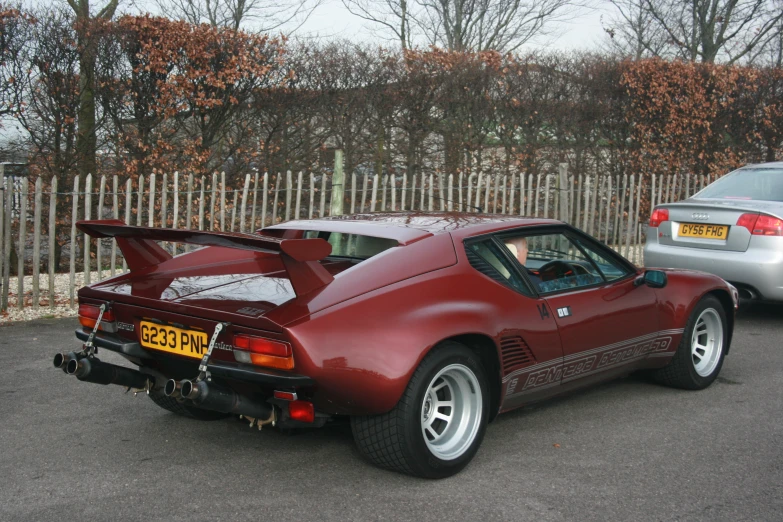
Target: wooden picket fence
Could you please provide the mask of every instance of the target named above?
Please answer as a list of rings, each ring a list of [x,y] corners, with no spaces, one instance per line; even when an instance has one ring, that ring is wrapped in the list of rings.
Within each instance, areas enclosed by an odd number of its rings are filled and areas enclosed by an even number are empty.
[[[16,277],[16,307],[41,306],[40,276],[42,264],[48,268],[48,306],[55,307],[55,274],[69,274],[68,304],[72,307],[76,302],[77,272],[83,272],[84,285],[94,281],[92,273],[101,281],[127,269],[114,239],[95,240],[77,231],[76,220],[119,218],[130,224],[246,233],[291,219],[309,219],[346,213],[387,212],[412,210],[477,212],[561,219],[588,232],[640,266],[649,204],[676,201],[692,195],[713,180],[702,176],[652,176],[648,183],[641,183],[641,176],[569,175],[564,163],[548,174],[499,174],[489,172],[411,175],[406,173],[368,176],[343,176],[338,161],[335,171],[314,173],[247,174],[239,187],[228,186],[224,173],[207,176],[167,174],[123,180],[116,176],[74,178],[72,187],[58,188],[56,179],[36,179],[32,186],[26,178],[3,178],[0,217],[0,310],[6,310],[14,290],[11,286],[12,262],[18,274],[32,274],[32,283],[26,294],[23,277]],[[174,254],[186,251],[183,246],[163,245]],[[57,241],[62,245],[59,265],[56,256]],[[12,246],[17,258],[12,260]]]

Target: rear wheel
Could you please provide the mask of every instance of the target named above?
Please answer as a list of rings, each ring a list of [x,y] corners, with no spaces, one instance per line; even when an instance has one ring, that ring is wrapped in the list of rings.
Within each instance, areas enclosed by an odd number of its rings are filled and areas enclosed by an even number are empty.
[[[485,372],[477,356],[465,346],[454,342],[446,342],[435,349],[425,358],[415,372],[398,404],[389,412],[381,415],[352,417],[351,422],[354,437],[361,453],[373,463],[384,468],[426,478],[443,478],[455,474],[465,467],[476,453],[484,435],[489,411],[489,398]]]
[[[191,419],[211,421],[212,420],[220,420],[229,416],[230,414],[197,408],[186,404],[164,394],[162,389],[158,390],[153,389],[149,391],[149,396],[155,404],[168,411]]]
[[[697,390],[707,388],[717,377],[723,364],[728,337],[726,313],[720,302],[715,296],[707,295],[697,304],[690,317],[677,350],[671,362],[665,367],[655,371],[652,376],[660,383],[679,388]]]

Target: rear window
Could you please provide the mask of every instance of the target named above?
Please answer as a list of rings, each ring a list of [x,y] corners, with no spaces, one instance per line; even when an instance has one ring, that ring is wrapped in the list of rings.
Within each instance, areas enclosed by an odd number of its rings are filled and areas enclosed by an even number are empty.
[[[361,235],[335,232],[311,231],[306,231],[303,237],[308,239],[313,238],[320,238],[329,242],[332,247],[332,251],[329,257],[344,257],[358,259],[367,259],[393,247],[398,246],[398,242],[392,239]]]
[[[751,200],[759,200],[783,202],[783,169],[742,169],[727,175],[713,183],[695,196],[697,198]]]

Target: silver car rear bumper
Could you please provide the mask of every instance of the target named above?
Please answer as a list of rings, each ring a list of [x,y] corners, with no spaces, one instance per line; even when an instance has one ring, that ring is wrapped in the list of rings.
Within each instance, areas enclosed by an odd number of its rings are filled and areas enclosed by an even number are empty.
[[[644,249],[644,263],[646,267],[677,268],[697,270],[712,273],[739,287],[748,286],[756,290],[764,300],[783,301],[783,237],[775,237],[753,236],[747,251],[743,252],[725,251],[679,246],[662,245],[657,243],[656,228],[652,234],[648,233],[648,241]]]

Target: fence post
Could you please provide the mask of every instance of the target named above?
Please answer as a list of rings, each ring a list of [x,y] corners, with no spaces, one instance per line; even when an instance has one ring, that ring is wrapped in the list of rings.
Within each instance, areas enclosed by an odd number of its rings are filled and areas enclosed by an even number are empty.
[[[173,179],[172,196],[173,197],[172,222],[171,229],[178,229],[179,211],[179,175],[178,171],[175,171]],[[176,254],[177,245],[173,244],[172,246],[174,254]]]
[[[257,169],[255,170],[254,175],[253,198],[251,214],[251,223],[249,231],[251,233],[255,232],[256,228],[256,213],[257,201],[258,179],[259,178]],[[310,208],[312,213],[312,182],[311,185],[311,204]],[[312,173],[311,175],[311,182],[312,180]]]
[[[376,205],[377,191],[377,187],[379,180],[378,174],[374,174],[373,178],[373,182],[371,198],[370,205],[370,212],[375,212]],[[334,200],[334,187],[332,196]]]
[[[32,296],[32,307],[37,310],[39,308],[40,288],[40,245],[41,227],[42,179],[39,175],[35,183],[34,207],[34,235],[33,258]]]
[[[244,233],[245,231],[246,208],[247,204],[248,194],[250,182],[250,174],[246,174],[243,190],[241,207],[240,211],[240,215],[239,228],[240,233]],[[300,192],[301,190],[301,171],[300,173]],[[298,206],[298,199],[297,201],[297,208]]]
[[[167,218],[168,208],[168,177],[165,172],[162,177],[161,198],[161,219],[160,228],[167,228],[168,226]],[[164,244],[164,249],[166,248]]]
[[[598,206],[598,219],[596,227],[596,233],[594,237],[599,240],[601,236],[601,227],[603,215],[604,205],[599,203]],[[597,189],[600,193],[601,188],[606,186],[606,179],[609,176],[604,176],[604,179],[600,183]],[[606,193],[606,189],[604,187],[604,193]]]
[[[465,173],[460,171],[458,181],[458,211],[463,212],[465,209],[463,203],[463,187],[464,183],[463,180],[465,177]]]
[[[27,198],[29,190],[27,178],[22,178],[21,185],[21,192],[19,218],[18,268],[17,277],[18,296],[17,307],[22,310],[24,303],[24,264],[26,237]]]
[[[489,212],[489,199],[491,188],[491,178],[489,174],[485,179],[486,181],[485,185],[486,185],[484,197],[484,206],[483,208],[484,212]]]
[[[511,182],[508,190],[509,192],[509,205],[506,213],[510,215],[514,212],[515,197],[516,189],[516,175],[514,172],[511,177]]]
[[[154,227],[154,215],[155,187],[155,181],[156,173],[151,173],[149,179],[149,197],[148,206],[149,204],[148,213],[148,227]]]
[[[336,149],[335,153],[333,174],[332,183],[332,189],[330,209],[330,215],[334,216],[343,214],[344,196],[344,183],[343,160],[343,151],[340,149]],[[376,187],[374,185],[373,190],[373,199],[374,201]]]
[[[79,177],[78,173],[74,178],[74,182],[72,196],[72,214],[71,223],[70,246],[70,262],[69,266],[70,280],[70,306],[73,307],[75,303],[75,258],[76,236],[76,223],[78,216]],[[139,214],[141,214],[141,210],[139,210]]]
[[[453,174],[449,174],[448,181],[448,197],[447,208],[449,212],[453,212]]]
[[[199,203],[199,207],[198,226],[199,230],[203,230],[204,226],[204,219],[205,197],[205,190],[206,178],[202,174],[201,178],[200,191]]]
[[[315,178],[314,174],[310,171],[309,176],[310,181],[309,188],[310,186],[309,193],[309,204],[308,219],[312,219],[314,211],[314,206],[315,184]]]
[[[209,229],[210,231],[214,231],[216,207],[217,180],[217,173],[213,172],[212,176],[212,180],[210,190],[210,203],[209,212],[210,216]]]
[[[606,221],[605,228],[606,226],[605,240],[604,242],[608,247],[610,235],[611,213],[611,204],[613,196],[612,180],[612,176],[608,174],[607,179],[607,198]]]
[[[326,190],[327,176],[322,172],[321,186],[321,190],[319,208],[319,218],[324,217],[325,213],[325,206]]]
[[[382,193],[381,200],[381,212],[385,212],[386,208],[387,192],[387,188],[389,177],[388,175],[381,175],[381,195]]]
[[[268,172],[265,172],[263,176],[263,188],[262,203],[261,224],[260,228],[263,229],[266,225],[266,218],[268,202],[268,179],[269,177]]]
[[[499,196],[498,194],[499,190],[499,177],[497,174],[493,174],[494,182],[492,209],[491,213],[497,213],[498,202]]]
[[[506,211],[507,205],[507,194],[508,178],[507,174],[503,174],[503,180],[501,188],[502,198],[501,210],[500,213],[502,214],[506,214],[507,210]],[[497,200],[497,195],[496,198]]]
[[[0,311],[4,311],[5,307],[2,300],[7,299],[8,290],[3,281],[3,277],[5,264],[4,240],[5,236],[5,194],[6,196],[4,169],[4,165],[0,162],[0,297]]]
[[[99,199],[97,215],[96,216],[98,220],[103,219],[103,210],[105,198],[105,194],[106,178],[103,174],[100,179]],[[97,277],[98,281],[102,280],[102,238],[96,238],[96,255]]]
[[[56,218],[56,202],[58,179],[53,175],[50,186],[49,216],[48,241],[48,247],[49,253],[47,266],[49,275],[49,297],[50,309],[53,310],[55,305],[55,291],[54,287],[55,269],[54,262],[55,262]],[[3,219],[0,219],[1,224]]]
[[[131,217],[132,195],[132,181],[129,177],[126,183],[126,199],[125,220],[126,224],[131,224]],[[127,261],[123,255],[123,272],[127,271]],[[141,211],[140,205],[137,211],[140,215]]]
[[[407,187],[407,171],[402,176],[402,181],[400,197],[400,210],[403,211],[405,210],[405,199]]]
[[[118,187],[118,176],[115,174],[113,178],[112,192],[113,196],[113,218],[118,221],[119,218],[119,210]],[[111,242],[112,245],[110,261],[111,265],[110,270],[110,276],[114,278],[116,271],[116,251],[117,247],[116,240],[112,237]]]
[[[3,268],[3,290],[0,302],[1,304],[0,308],[4,311],[8,309],[8,295],[10,291],[10,263],[11,241],[11,210],[13,194],[13,179],[9,176],[7,179],[7,186],[5,191],[4,228],[4,234],[3,256],[6,261]]]
[[[187,204],[186,213],[186,218],[185,229],[193,229],[192,218],[192,203],[193,181],[193,174],[189,172],[187,179],[187,189],[186,206]],[[185,247],[185,252],[190,252],[190,245],[186,244]]]
[[[221,232],[225,231],[226,205],[226,181],[225,172],[221,170],[221,182],[220,205],[220,230]]]
[[[415,171],[412,175],[411,188],[410,209],[411,211],[415,210],[415,202],[416,180],[416,174]]]
[[[351,194],[350,213],[355,214],[356,193],[357,177],[354,171],[351,175]]]
[[[83,255],[84,285],[89,285],[91,278],[91,268],[90,251],[91,247],[90,236],[84,232],[83,237],[84,248]],[[92,183],[92,177],[89,172],[85,180],[85,212],[84,216],[85,220],[91,220],[91,203],[92,195],[91,191]]]
[[[549,199],[551,186],[550,183],[550,174],[545,175],[544,208],[544,218],[547,219],[549,218]]]
[[[231,213],[230,222],[230,232],[234,233],[236,218],[236,210],[238,198],[238,194],[239,194],[238,190],[233,190],[233,197]]]
[[[568,163],[560,163],[558,166],[558,189],[560,197],[560,215],[559,219],[564,222],[569,222],[569,209],[567,183],[567,175]]]
[[[284,219],[286,222],[290,220],[291,211],[292,185],[292,174],[290,170],[286,170],[286,189],[285,210]]]

